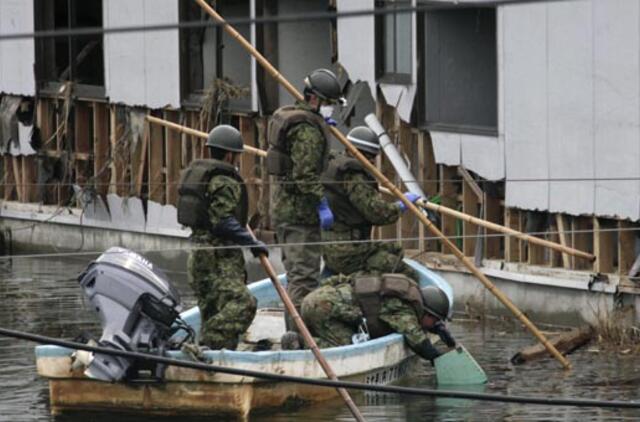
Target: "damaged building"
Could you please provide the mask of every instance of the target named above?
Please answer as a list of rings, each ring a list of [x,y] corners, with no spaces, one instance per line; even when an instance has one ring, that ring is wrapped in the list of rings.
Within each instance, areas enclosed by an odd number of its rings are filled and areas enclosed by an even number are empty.
[[[442,215],[440,229],[495,276],[509,278],[504,272],[543,267],[574,281],[576,289],[601,288],[605,292],[635,289],[634,278],[638,269],[640,206],[640,6],[636,0],[582,0],[537,4],[492,6],[478,0],[477,7],[453,7],[445,0],[440,8],[419,0],[216,0],[216,9],[229,20],[242,20],[236,28],[299,89],[304,76],[317,67],[333,68],[339,75],[350,103],[335,115],[342,130],[362,124],[366,114],[376,112],[428,195],[437,203],[597,255],[594,264],[504,236],[477,237],[484,233],[471,223]],[[144,121],[148,114],[206,132],[220,122],[239,127],[248,145],[266,149],[265,130],[269,113],[293,100],[219,25],[164,30],[108,32],[102,34],[0,40],[0,145],[3,149],[2,219],[6,230],[32,222],[43,222],[35,228],[11,234],[15,241],[26,243],[55,242],[40,231],[74,227],[185,239],[190,232],[177,224],[176,207],[178,174],[193,160],[205,156],[204,140]],[[91,27],[108,29],[210,20],[193,0],[3,0],[0,4],[0,35]],[[456,270],[435,254],[447,252],[409,215],[397,224],[376,230],[378,239],[400,238],[407,249],[431,252],[436,266]],[[261,227],[269,229],[270,184],[259,157],[245,154],[240,167],[250,187],[251,209]],[[275,22],[267,18],[333,12],[373,11],[417,7],[413,13],[369,14],[337,18]],[[384,157],[377,166],[399,183]],[[56,236],[58,248],[69,244],[64,236]],[[264,17],[265,23],[246,23]]]

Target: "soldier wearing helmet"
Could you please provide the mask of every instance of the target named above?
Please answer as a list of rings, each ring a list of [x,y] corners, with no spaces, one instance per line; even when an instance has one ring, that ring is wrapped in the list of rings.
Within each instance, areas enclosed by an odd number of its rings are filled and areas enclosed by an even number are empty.
[[[335,75],[327,69],[317,69],[307,76],[304,81],[305,102],[299,101],[294,105],[282,107],[275,112],[270,120],[267,135],[269,146],[266,162],[268,173],[275,177],[276,187],[274,198],[273,219],[275,223],[278,242],[283,244],[284,265],[287,272],[288,282],[288,293],[298,310],[304,296],[317,287],[320,273],[321,251],[320,246],[314,243],[320,242],[320,227],[330,227],[333,217],[325,197],[324,187],[321,181],[321,174],[326,165],[329,149],[328,135],[325,120],[320,113],[321,107],[340,101],[341,87]],[[288,317],[288,329],[295,329]]]
[[[245,284],[246,279],[245,264],[241,248],[219,248],[231,246],[248,246],[254,256],[269,253],[263,243],[254,239],[246,230],[248,203],[246,188],[236,166],[238,158],[244,147],[240,132],[230,125],[219,125],[211,131],[206,142],[211,158],[193,161],[181,174],[178,203],[178,222],[193,229],[191,239],[198,245],[190,254],[188,261],[189,282],[195,293],[201,314],[202,326],[200,336],[200,343],[213,349],[236,349],[240,335],[246,331],[255,316],[256,302]]]
[[[328,203],[334,214],[334,223],[331,228],[321,232],[323,243],[323,255],[326,268],[333,274],[350,274],[360,271],[367,273],[402,273],[417,280],[414,271],[403,262],[404,252],[399,244],[391,243],[371,242],[372,226],[381,226],[394,223],[407,208],[401,201],[392,202],[385,200],[379,192],[377,182],[359,161],[346,153],[331,156],[326,170],[323,176]],[[346,137],[364,156],[373,161],[380,151],[378,136],[367,126],[353,128]],[[407,192],[406,197],[413,202],[420,197]]]
[[[394,332],[402,334],[409,347],[423,359],[432,360],[442,354],[432,345],[427,332],[437,334],[449,348],[455,347],[456,342],[444,324],[450,313],[450,302],[444,291],[434,286],[428,286],[421,289],[416,282],[402,274],[391,274],[375,275],[360,273],[349,276],[340,275],[331,277],[323,282],[321,287],[307,296],[302,305],[302,317],[321,348],[332,347],[350,344],[354,341],[354,335],[360,331],[367,332],[371,340]]]

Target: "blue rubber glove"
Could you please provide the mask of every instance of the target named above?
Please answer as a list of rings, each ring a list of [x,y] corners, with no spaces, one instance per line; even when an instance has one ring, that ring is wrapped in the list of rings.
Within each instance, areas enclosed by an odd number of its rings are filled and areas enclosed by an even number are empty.
[[[317,207],[318,216],[320,221],[320,226],[322,230],[328,230],[332,227],[334,220],[334,216],[329,206],[327,198],[323,197]]]
[[[405,192],[404,195],[411,203],[415,203],[417,200],[421,198],[421,196],[417,194],[410,192]],[[402,212],[406,212],[408,208],[403,202],[399,200],[397,203],[399,207]]]
[[[337,126],[337,121],[330,117],[325,117],[324,119],[327,124],[331,126]]]

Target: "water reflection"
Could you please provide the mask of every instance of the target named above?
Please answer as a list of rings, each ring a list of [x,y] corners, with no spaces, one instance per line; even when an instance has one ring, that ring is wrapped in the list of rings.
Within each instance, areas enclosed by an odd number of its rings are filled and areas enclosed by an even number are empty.
[[[532,342],[530,335],[521,330],[488,324],[455,322],[451,325],[454,335],[461,340],[487,372],[490,382],[485,388],[485,392],[550,397],[575,397],[623,400],[631,400],[640,398],[640,371],[633,356],[622,356],[612,353],[592,353],[588,347],[571,356],[575,370],[565,374],[554,360],[541,361],[532,365],[513,367],[508,363],[511,356],[520,348]],[[0,311],[0,326],[73,340],[82,331],[100,333],[96,314],[87,311],[75,277],[94,257],[85,257],[0,260],[0,296],[4,299]],[[640,410],[584,409],[416,397],[353,392],[354,398],[368,421],[398,420],[473,421],[509,421],[640,420]],[[112,414],[88,413],[52,417],[49,413],[47,383],[36,375],[32,343],[0,338],[0,421],[61,421],[70,422],[115,420]],[[296,420],[315,421],[352,420],[339,399],[327,403],[274,414],[255,415],[250,419],[261,421],[285,421]],[[187,308],[195,302],[186,282],[185,253],[147,254],[148,258],[164,269],[179,290]],[[433,369],[429,364],[421,364],[413,377],[402,381],[404,385],[435,387],[432,379]],[[117,415],[119,421],[175,422],[176,416]],[[191,422],[211,420],[211,417],[182,417],[178,420]]]

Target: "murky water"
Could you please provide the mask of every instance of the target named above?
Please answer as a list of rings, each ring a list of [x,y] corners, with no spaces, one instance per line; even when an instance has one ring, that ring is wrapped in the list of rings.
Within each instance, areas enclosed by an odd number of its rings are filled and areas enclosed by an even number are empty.
[[[637,357],[595,352],[595,346],[585,348],[571,356],[575,369],[565,375],[554,361],[548,360],[514,368],[508,360],[520,348],[532,341],[527,333],[493,323],[488,325],[471,322],[453,322],[452,331],[477,359],[489,376],[490,384],[483,388],[484,392],[551,397],[574,397],[625,400],[640,399],[640,372]],[[86,309],[75,277],[93,257],[86,256],[70,257],[26,258],[9,261],[0,259],[0,297],[3,301],[0,311],[0,326],[68,339],[72,339],[82,331],[95,331],[98,327],[96,316]],[[508,421],[640,420],[640,410],[594,409],[524,405],[388,395],[365,396],[361,393],[354,393],[354,398],[368,421],[392,420],[481,421],[503,420]],[[62,421],[69,422],[92,421],[193,421],[218,420],[210,418],[171,418],[100,414],[77,414],[52,417],[49,412],[47,382],[36,375],[32,343],[0,337],[0,421]],[[291,411],[253,416],[252,420],[288,421],[292,420],[319,421],[350,420],[350,415],[339,400]],[[184,270],[184,256],[146,255],[164,269],[182,294],[186,306],[193,304],[193,297],[187,285]],[[433,387],[432,369],[425,364],[419,374],[403,382],[407,385]]]

